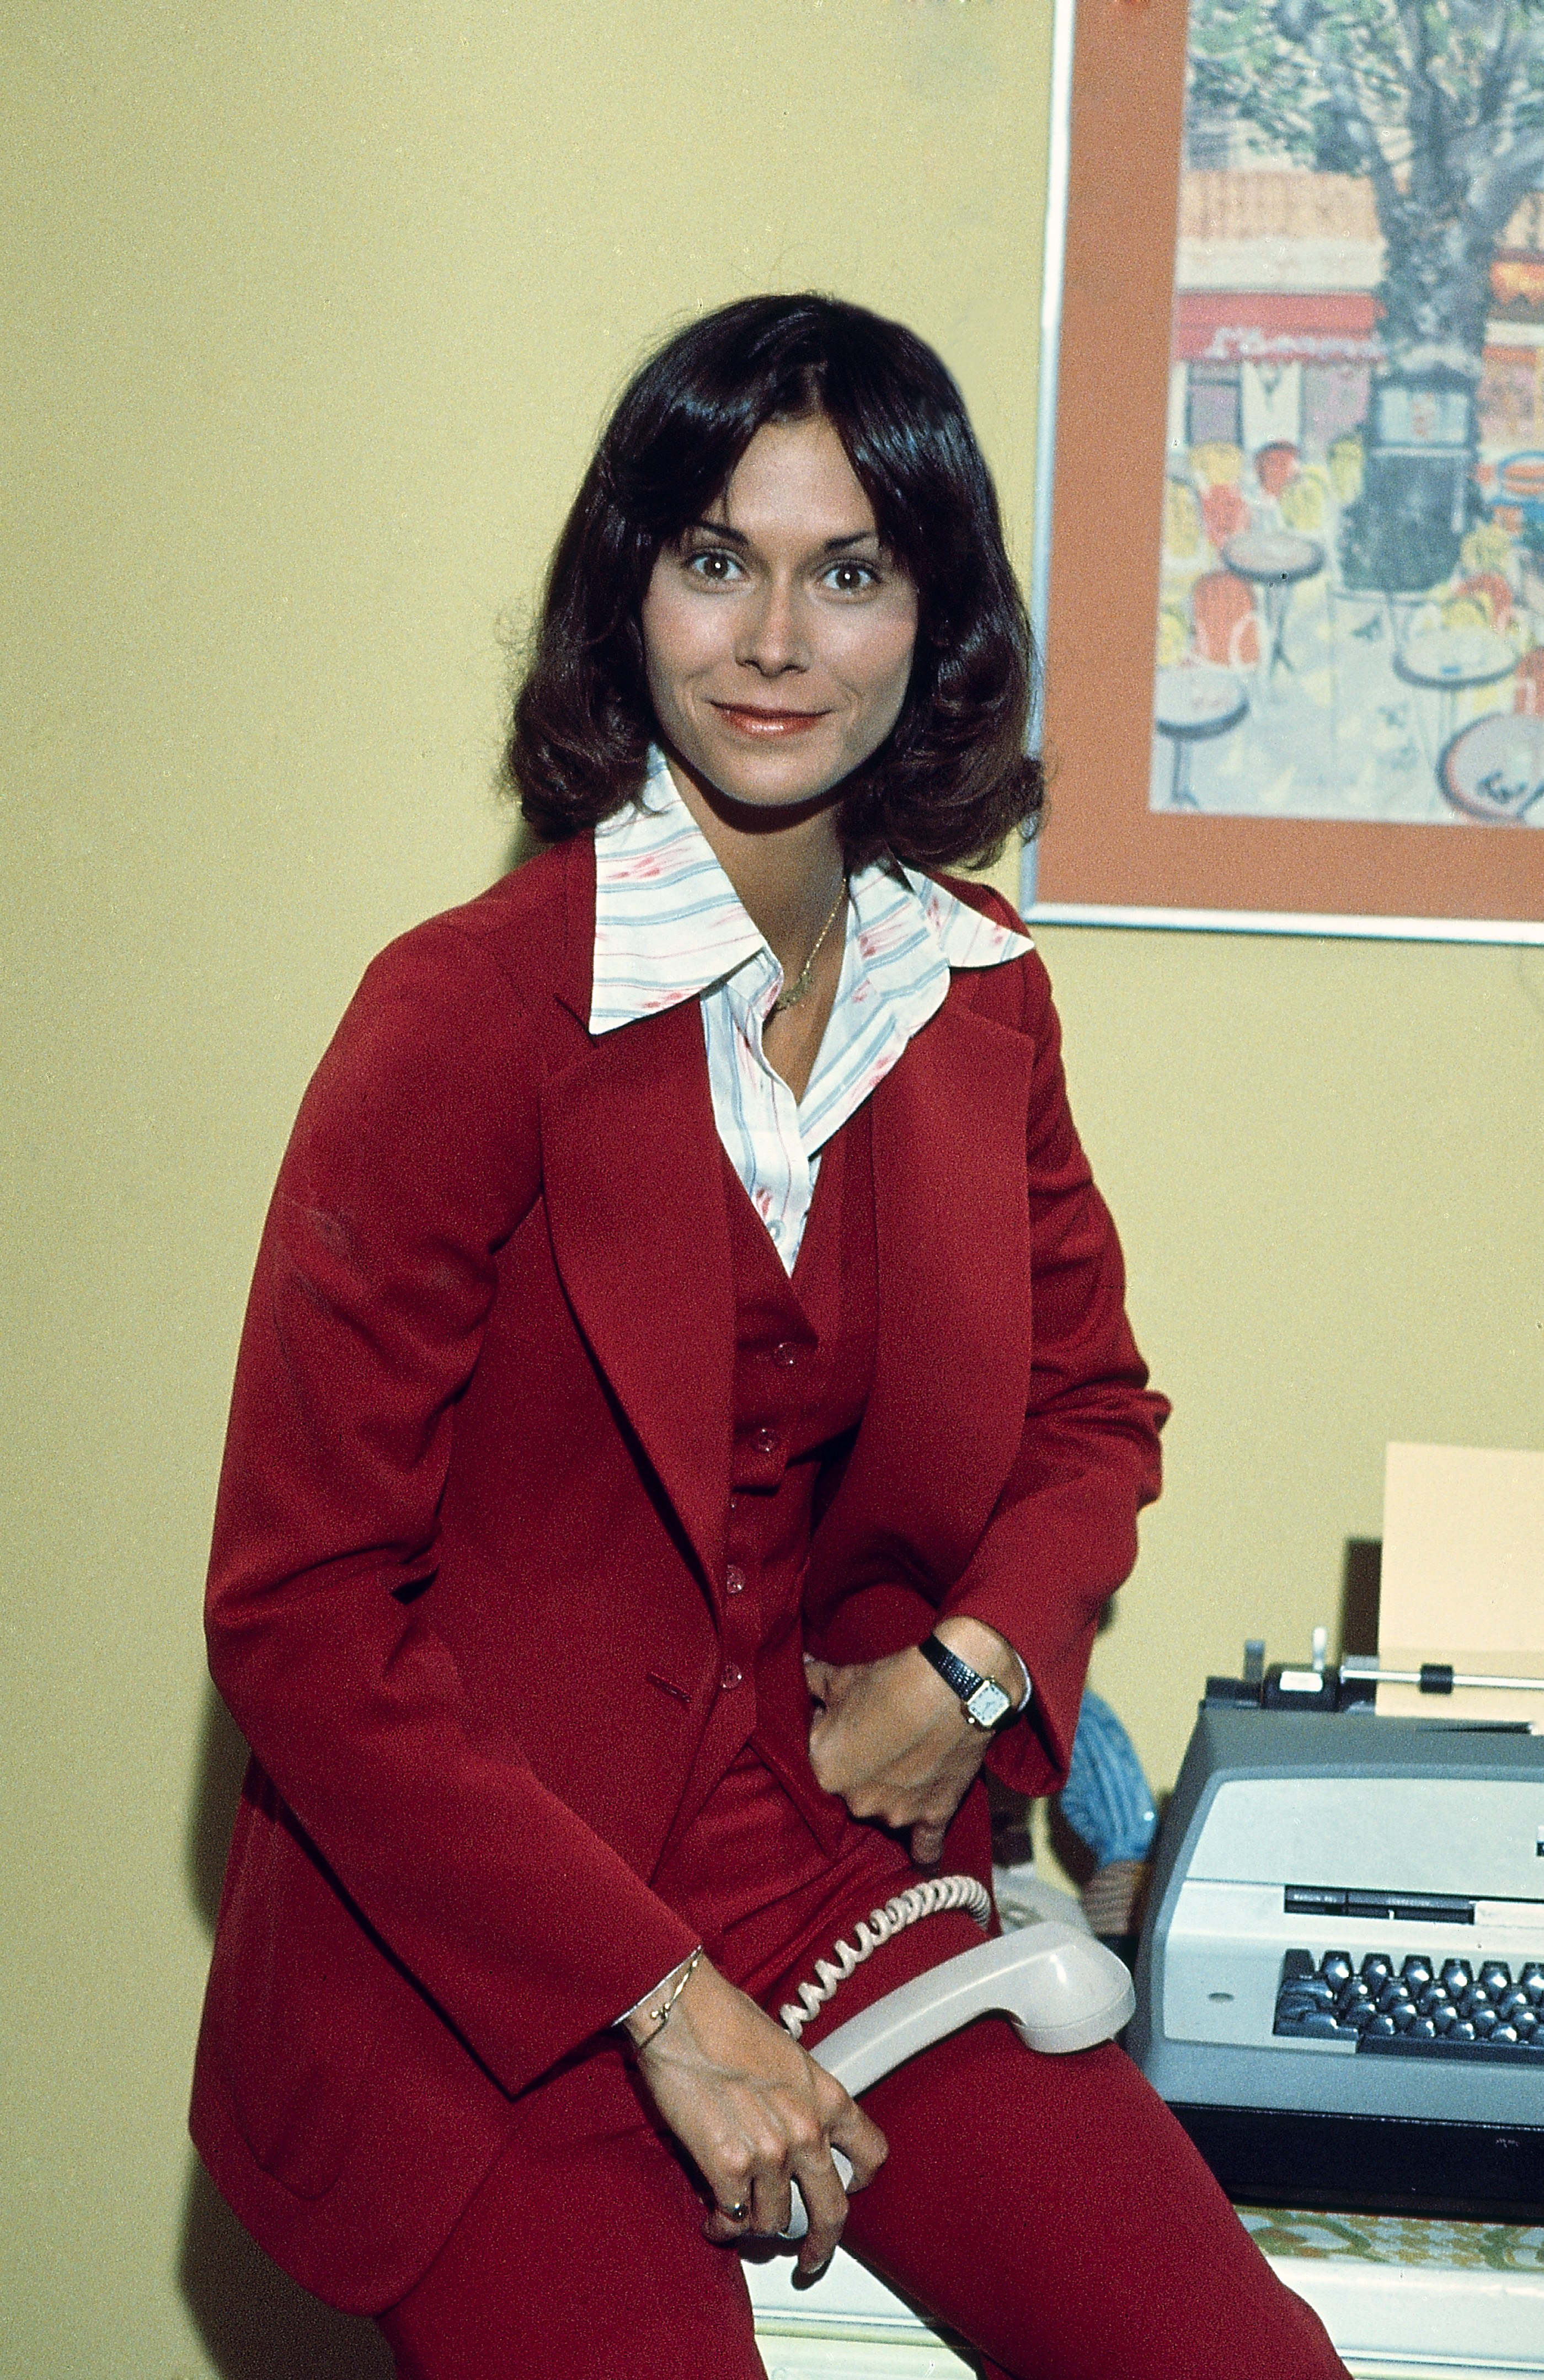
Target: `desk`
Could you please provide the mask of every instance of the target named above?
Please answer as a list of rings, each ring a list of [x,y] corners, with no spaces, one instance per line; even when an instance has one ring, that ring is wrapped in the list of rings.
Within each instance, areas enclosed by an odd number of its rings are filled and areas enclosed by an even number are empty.
[[[1358,2380],[1544,2380],[1544,2228],[1248,2208],[1240,2216],[1282,2278],[1314,2306]],[[814,2289],[796,2292],[790,2285],[792,2257],[746,2264],[760,2350],[771,2380],[969,2380],[974,2365],[855,2261],[841,2252]]]
[[[1395,2216],[1333,2215],[1250,2208],[1240,2216],[1281,2277],[1315,2308],[1358,2380],[1465,2380],[1544,2374],[1544,2228]]]

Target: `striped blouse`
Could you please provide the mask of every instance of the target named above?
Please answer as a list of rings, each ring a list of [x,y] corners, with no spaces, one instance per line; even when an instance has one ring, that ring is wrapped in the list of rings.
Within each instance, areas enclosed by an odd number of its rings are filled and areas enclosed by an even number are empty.
[[[678,792],[657,747],[639,802],[602,823],[595,832],[597,885],[590,1033],[598,1037],[689,999],[700,1000],[713,1111],[720,1138],[788,1272],[792,1273],[807,1220],[823,1145],[861,1105],[945,999],[951,969],[998,965],[1028,951],[1030,939],[983,917],[924,875],[887,861],[873,862],[851,877],[842,970],[833,1013],[802,1100],[796,1096],[762,1052],[762,1031],[784,977]]]

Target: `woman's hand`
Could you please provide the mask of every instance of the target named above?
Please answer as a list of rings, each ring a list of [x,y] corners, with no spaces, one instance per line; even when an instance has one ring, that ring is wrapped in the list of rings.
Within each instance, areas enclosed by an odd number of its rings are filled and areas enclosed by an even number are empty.
[[[652,2032],[647,2009],[626,2022],[637,2046],[637,2065],[662,2118],[692,2156],[718,2204],[703,2228],[710,2240],[727,2244],[749,2233],[772,2237],[786,2228],[791,2215],[791,2182],[797,2181],[810,2222],[798,2256],[798,2270],[811,2275],[830,2260],[845,2222],[847,2197],[830,2152],[839,2146],[853,2165],[852,2192],[866,2186],[889,2154],[884,2136],[839,2083],[703,1956],[661,2030]]]
[[[911,1830],[911,1854],[917,1866],[929,1866],[941,1858],[946,1828],[980,1767],[991,1736],[967,1720],[959,1700],[915,1647],[871,1663],[842,1668],[806,1658],[806,1677],[818,1706],[810,1730],[809,1757],[821,1787],[842,1796],[854,1816]],[[1023,1692],[1015,1657],[1003,1639],[985,1624],[955,1615],[937,1632],[962,1659],[1002,1682],[1016,1702]]]

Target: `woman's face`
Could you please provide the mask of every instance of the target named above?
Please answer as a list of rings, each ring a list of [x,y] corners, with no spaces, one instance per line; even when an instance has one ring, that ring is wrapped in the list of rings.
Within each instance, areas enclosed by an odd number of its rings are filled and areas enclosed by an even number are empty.
[[[911,579],[881,552],[872,508],[829,420],[819,418],[765,425],[755,434],[716,504],[655,563],[640,612],[648,679],[657,719],[667,741],[692,771],[730,799],[760,808],[803,803],[830,791],[870,756],[894,725],[906,694],[917,633],[918,600]]]

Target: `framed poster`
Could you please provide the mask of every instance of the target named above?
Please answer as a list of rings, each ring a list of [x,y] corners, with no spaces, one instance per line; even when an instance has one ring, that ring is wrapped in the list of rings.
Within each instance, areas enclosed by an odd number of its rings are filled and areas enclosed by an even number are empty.
[[[1060,253],[1060,329],[1042,455],[1039,592],[1046,664],[1045,746],[1052,789],[1031,904],[1039,919],[1544,941],[1544,7],[1530,0],[1081,0],[1074,42],[1064,0],[1064,237],[1058,246],[1054,145],[1051,247]]]

